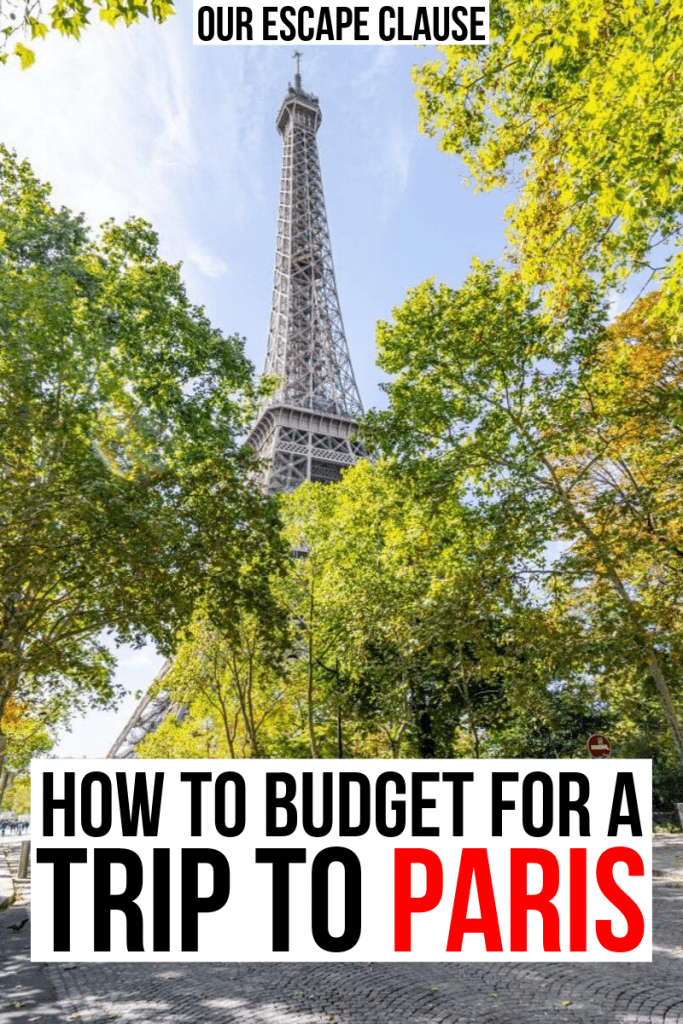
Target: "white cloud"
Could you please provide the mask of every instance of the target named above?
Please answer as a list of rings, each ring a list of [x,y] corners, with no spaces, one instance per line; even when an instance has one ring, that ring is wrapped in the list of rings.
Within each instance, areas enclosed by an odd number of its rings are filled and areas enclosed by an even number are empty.
[[[187,207],[178,197],[193,194],[193,177],[201,167],[203,153],[197,135],[201,119],[193,109],[192,47],[187,45],[187,29],[179,16],[162,26],[144,23],[125,30],[94,22],[79,44],[52,34],[42,45],[36,45],[37,61],[26,73],[11,65],[4,66],[0,106],[1,140],[29,159],[39,177],[52,183],[54,200],[84,214],[90,224],[98,225],[110,217],[120,220],[139,215],[152,222],[161,235],[163,253],[173,259],[181,259],[189,228]]]
[[[160,657],[153,646],[149,645],[138,649],[127,647],[119,648],[118,672],[138,669],[155,670],[159,669]]]
[[[384,192],[385,202],[390,193],[393,200],[398,192],[403,193],[408,186],[412,155],[415,148],[415,132],[408,132],[402,124],[395,123],[392,128],[387,148],[385,167],[388,171],[390,176],[390,187]]]
[[[228,265],[219,257],[211,252],[204,246],[197,242],[192,242],[189,247],[186,258],[188,262],[192,264],[204,275],[211,278],[216,278],[222,276],[228,272]]]
[[[356,80],[366,94],[370,91],[374,94],[380,92],[385,88],[389,70],[396,62],[398,55],[395,47],[383,46],[373,47],[373,57],[370,64],[358,74]]]

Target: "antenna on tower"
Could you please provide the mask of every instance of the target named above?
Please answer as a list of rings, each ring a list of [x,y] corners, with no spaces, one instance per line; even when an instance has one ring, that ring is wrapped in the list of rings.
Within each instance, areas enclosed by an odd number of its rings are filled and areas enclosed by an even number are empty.
[[[301,91],[301,83],[300,64],[300,60],[303,54],[298,51],[295,51],[292,58],[296,59],[297,64],[297,68],[295,78],[295,86],[297,91]]]

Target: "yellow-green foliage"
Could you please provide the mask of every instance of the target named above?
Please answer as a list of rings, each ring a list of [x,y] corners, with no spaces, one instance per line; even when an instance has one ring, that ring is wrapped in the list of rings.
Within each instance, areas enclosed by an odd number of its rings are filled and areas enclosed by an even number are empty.
[[[553,300],[561,306],[568,292],[597,273],[608,287],[639,268],[664,266],[665,255],[652,256],[652,244],[679,236],[683,206],[683,169],[680,147],[683,100],[683,1],[673,0],[498,0],[491,4],[491,47],[445,47],[442,61],[430,62],[416,72],[422,124],[425,131],[438,135],[443,149],[461,154],[478,188],[511,186],[518,196],[508,210],[510,235],[526,281],[552,286]],[[667,269],[673,297],[683,269],[680,255]]]
[[[98,9],[100,19],[115,27],[118,23],[129,27],[144,17],[162,23],[175,12],[173,0],[93,0],[92,4],[80,0],[54,0],[45,6],[38,0],[24,0],[19,6],[19,15],[0,32],[0,62],[6,62],[11,53],[19,59],[22,69],[27,69],[35,63],[36,57],[35,52],[24,44],[19,37],[32,40],[43,39],[51,29],[77,40],[89,24],[89,17],[94,7]]]

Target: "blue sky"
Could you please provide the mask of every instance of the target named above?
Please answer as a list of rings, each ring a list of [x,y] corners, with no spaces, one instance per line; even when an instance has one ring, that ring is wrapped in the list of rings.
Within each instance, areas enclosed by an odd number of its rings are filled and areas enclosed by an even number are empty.
[[[25,73],[12,64],[0,68],[0,140],[30,160],[39,177],[52,183],[55,202],[85,213],[91,225],[136,214],[153,222],[164,258],[181,262],[189,295],[224,332],[244,335],[249,356],[260,371],[265,355],[274,261],[281,150],[274,119],[294,70],[291,46],[192,46],[191,7],[181,5],[178,15],[161,27],[146,23],[127,30],[94,23],[79,42],[51,37],[37,47],[37,64]],[[419,133],[410,67],[437,55],[431,47],[305,46],[301,67],[304,88],[318,95],[324,119],[318,137],[336,276],[348,342],[365,408],[381,404],[380,374],[375,365],[375,324],[401,302],[407,290],[431,276],[456,286],[465,276],[472,257],[498,257],[504,245],[503,211],[512,198],[510,193],[476,195],[463,184],[464,167]],[[65,756],[103,756],[135,704],[132,696],[117,714],[94,714],[76,725],[57,750]],[[120,652],[119,680],[132,692],[146,688],[161,662],[152,649]]]

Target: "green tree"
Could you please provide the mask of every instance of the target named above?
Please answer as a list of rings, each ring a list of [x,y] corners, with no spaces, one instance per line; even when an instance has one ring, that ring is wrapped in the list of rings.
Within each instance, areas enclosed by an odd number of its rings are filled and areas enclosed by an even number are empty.
[[[410,718],[408,664],[413,642],[410,623],[415,603],[410,601],[410,581],[386,540],[387,532],[401,529],[395,518],[395,501],[381,472],[362,462],[333,487],[307,484],[282,500],[286,533],[294,550],[306,554],[293,562],[294,585],[290,587],[290,613],[298,640],[299,661],[292,669],[306,678],[308,725],[311,756],[333,756],[341,750],[372,748],[379,739],[378,755],[400,756]],[[339,739],[342,718],[347,742]],[[406,535],[404,549],[411,543]]]
[[[6,795],[8,784],[15,773],[27,771],[32,758],[48,752],[54,745],[54,736],[49,726],[56,725],[59,720],[59,708],[52,706],[37,708],[24,705],[10,699],[6,704],[0,725],[6,744],[4,761],[0,771],[0,810],[2,810]]]
[[[563,318],[547,319],[518,276],[487,266],[477,266],[458,291],[428,283],[415,289],[394,313],[394,323],[379,326],[380,366],[397,377],[389,386],[391,409],[372,418],[375,437],[400,470],[420,480],[425,493],[438,497],[454,488],[464,489],[476,511],[513,544],[517,569],[573,615],[580,637],[586,620],[599,629],[604,645],[590,652],[592,667],[637,664],[654,684],[679,757],[683,760],[683,742],[676,704],[680,701],[681,584],[679,496],[670,515],[665,510],[681,478],[676,453],[680,405],[670,400],[672,367],[677,366],[680,343],[669,335],[664,346],[669,356],[653,358],[662,342],[663,323],[646,332],[647,344],[638,345],[632,331],[626,349],[607,328],[605,311],[589,292],[568,308]],[[644,379],[633,351],[647,349],[659,369]],[[660,467],[644,479],[640,470],[646,465]],[[656,407],[659,418],[653,431],[650,417]]]
[[[508,212],[511,240],[525,280],[532,285],[550,285],[557,309],[570,301],[568,295],[598,277],[606,289],[635,271],[663,272],[670,302],[679,303],[683,258],[670,244],[680,237],[683,208],[683,166],[680,159],[680,112],[683,106],[681,0],[500,0],[491,6],[491,46],[443,48],[443,59],[429,62],[416,71],[422,129],[439,137],[441,147],[462,156],[478,189],[510,186],[518,193]]]
[[[4,809],[13,811],[16,816],[29,815],[31,810],[30,789],[30,775],[27,773],[22,773],[9,779],[4,794]],[[2,784],[0,781],[0,789]]]
[[[222,633],[212,621],[207,607],[199,607],[190,626],[184,633],[171,669],[158,684],[184,712],[181,716],[169,717],[159,729],[144,740],[137,752],[140,757],[189,757],[222,756],[232,758],[271,756],[288,730],[289,694],[286,663],[287,635],[285,621],[276,613],[266,614],[263,607],[258,615],[245,609]]]
[[[0,23],[0,62],[6,62],[11,54],[16,56],[25,70],[35,62],[35,52],[21,40],[34,40],[43,38],[52,30],[78,40],[89,24],[88,17],[95,6],[99,12],[99,18],[114,26],[118,24],[129,26],[139,21],[141,17],[150,18],[160,24],[175,12],[172,0],[96,0],[93,4],[80,0],[52,0],[47,5],[40,0],[18,0],[5,5],[6,16]]]
[[[463,490],[453,485],[436,500],[386,464],[361,462],[332,488],[306,484],[283,500],[283,514],[291,545],[309,553],[297,569],[304,586],[288,588],[293,600],[292,618],[299,623],[301,655],[299,673],[306,672],[312,694],[310,726],[323,757],[339,751],[339,733],[343,724],[345,756],[478,756],[486,747],[499,719],[515,702],[527,703],[556,676],[556,638],[511,569],[514,552],[504,535],[465,503]]]
[[[79,692],[110,700],[112,659],[100,636],[108,629],[117,641],[138,644],[149,636],[168,654],[182,625],[190,621],[197,598],[208,596],[226,623],[235,618],[238,607],[257,606],[265,598],[262,574],[245,571],[245,564],[278,562],[277,511],[249,480],[254,455],[237,442],[253,406],[252,372],[239,338],[224,337],[187,298],[178,269],[158,258],[156,236],[147,223],[133,221],[122,227],[109,223],[98,238],[91,238],[81,218],[49,205],[49,187],[37,182],[29,166],[0,150],[0,561],[0,716],[10,698],[30,704],[49,693]]]
[[[51,730],[64,720],[66,710],[59,700],[40,707],[26,705],[11,699],[6,704],[1,724],[2,731],[7,740],[6,766],[15,771],[24,770],[28,767],[32,758],[49,751],[55,743]]]

